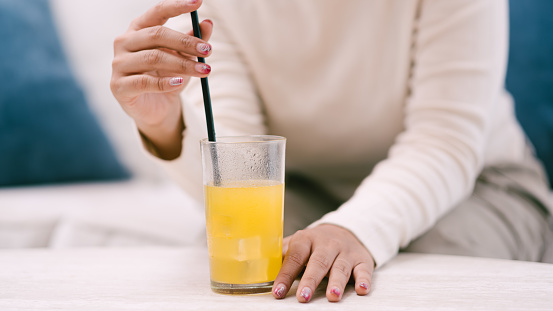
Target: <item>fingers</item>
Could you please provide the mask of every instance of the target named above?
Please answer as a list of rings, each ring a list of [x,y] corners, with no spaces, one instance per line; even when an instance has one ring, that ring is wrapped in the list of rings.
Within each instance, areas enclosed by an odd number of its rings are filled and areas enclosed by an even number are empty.
[[[358,295],[367,295],[370,291],[371,279],[374,268],[374,261],[371,254],[351,232],[343,228],[332,225],[322,225],[301,231],[284,240],[283,244],[288,249],[280,272],[276,279],[272,294],[277,298],[284,298],[289,290],[292,283],[306,265],[305,269],[298,286],[296,297],[299,302],[309,302],[313,294],[323,278],[328,275],[329,279],[326,294],[328,301],[336,302],[341,300],[346,287],[353,273],[355,281],[355,290]]]
[[[211,53],[212,47],[207,41],[211,36],[213,25],[208,19],[199,24],[204,40],[194,37],[192,33],[185,34],[162,26],[169,18],[194,11],[200,7],[202,0],[164,0],[133,21],[126,33],[116,38],[114,45],[114,55],[111,88],[113,93],[120,103],[128,101],[122,99],[134,98],[142,94],[152,92],[170,92],[188,83],[190,77],[206,77],[211,71],[211,66],[196,61],[196,57],[208,57]],[[176,80],[181,81],[175,85]]]
[[[371,286],[372,273],[374,272],[374,262],[370,261],[371,262],[363,262],[356,265],[353,270],[353,273],[355,281],[355,290],[358,295],[366,295],[370,292]]]
[[[333,264],[329,276],[329,280],[326,292],[326,296],[329,302],[336,302],[340,301],[343,294],[346,286],[350,278],[353,266],[351,259],[344,255],[339,255],[336,259]]]
[[[154,71],[172,72],[182,74],[189,76],[204,77],[208,75],[211,70],[209,65],[197,62],[175,53],[171,53],[167,51],[156,49],[151,50],[147,50],[134,53],[125,54],[121,56],[115,56],[113,63],[113,69],[121,75],[128,75]]]
[[[210,38],[212,34],[213,28],[213,23],[211,20],[207,19],[200,23],[200,30],[202,38],[205,41],[209,41]]]
[[[160,2],[145,13],[133,21],[130,26],[130,29],[135,30],[161,25],[165,24],[170,18],[175,17],[182,14],[189,13],[196,10],[201,6],[202,0],[166,0]]]
[[[152,93],[160,93],[178,89],[183,85],[184,78],[179,76],[173,77],[165,77],[161,78],[148,75],[134,75],[130,76],[126,76],[116,80],[112,80],[111,85],[112,92],[119,95],[120,97],[131,98],[147,92]]]
[[[115,45],[117,49],[123,51],[134,52],[159,48],[164,48],[180,52],[197,57],[208,57],[211,51],[211,45],[204,40],[161,26],[156,26],[143,29],[123,35]],[[207,21],[202,24],[211,25]],[[213,28],[205,26],[206,29]]]
[[[311,299],[312,295],[322,280],[327,274],[332,266],[334,271],[333,264],[339,251],[339,247],[328,247],[320,248],[313,252],[309,260],[305,271],[300,281],[296,295],[299,302],[307,302]]]
[[[288,250],[284,258],[284,261],[281,269],[274,282],[273,289],[273,296],[276,298],[281,299],[285,297],[291,286],[294,280],[304,268],[311,254],[311,242],[310,240],[303,231],[297,231],[290,239]]]
[[[203,41],[209,41],[213,31],[213,23],[211,20],[207,19],[201,22],[200,23],[200,30],[201,36]],[[192,36],[194,36],[193,32],[191,29],[187,34],[187,35]]]

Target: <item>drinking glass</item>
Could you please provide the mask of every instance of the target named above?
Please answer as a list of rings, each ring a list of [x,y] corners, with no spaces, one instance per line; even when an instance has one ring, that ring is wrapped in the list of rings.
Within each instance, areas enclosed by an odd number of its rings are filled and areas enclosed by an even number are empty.
[[[260,135],[254,136],[219,137],[216,142],[201,140],[201,146],[207,235],[210,269],[211,287],[214,292],[226,294],[244,294],[269,292],[282,264],[283,219],[285,154],[286,139],[279,136]]]

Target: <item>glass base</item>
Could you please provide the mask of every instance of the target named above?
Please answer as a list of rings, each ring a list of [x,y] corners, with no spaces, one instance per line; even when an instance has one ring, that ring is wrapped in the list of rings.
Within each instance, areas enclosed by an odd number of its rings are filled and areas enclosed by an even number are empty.
[[[232,284],[222,283],[211,281],[211,287],[212,291],[219,294],[236,295],[258,294],[263,293],[271,292],[274,281],[269,282],[252,284]]]

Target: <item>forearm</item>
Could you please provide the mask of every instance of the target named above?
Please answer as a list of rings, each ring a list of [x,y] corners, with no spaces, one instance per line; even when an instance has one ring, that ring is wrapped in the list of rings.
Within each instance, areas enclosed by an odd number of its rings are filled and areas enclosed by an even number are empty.
[[[416,237],[429,228],[443,215],[469,194],[483,165],[488,136],[501,92],[506,56],[506,2],[499,0],[477,1],[436,1],[424,1],[415,42],[413,72],[411,78],[411,95],[406,101],[405,130],[397,139],[389,151],[387,159],[379,163],[359,187],[353,197],[335,212],[327,215],[316,224],[329,223],[345,227],[355,234],[370,251],[378,265],[382,265]]]

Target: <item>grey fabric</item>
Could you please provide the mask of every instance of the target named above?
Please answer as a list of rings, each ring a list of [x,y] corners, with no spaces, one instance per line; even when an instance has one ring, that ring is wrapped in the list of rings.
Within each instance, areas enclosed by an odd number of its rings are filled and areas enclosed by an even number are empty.
[[[329,195],[326,190],[312,181],[299,175],[287,173],[285,183],[284,224],[284,236],[291,235],[297,231],[305,228],[309,225],[323,216],[323,215],[336,209],[343,203]]]
[[[542,166],[529,151],[525,163],[515,165],[510,163],[487,167],[482,172],[477,181],[472,195],[458,205],[445,215],[429,230],[413,241],[401,252],[411,252],[445,254],[533,261],[553,262],[553,233],[550,221],[550,212],[553,204]],[[284,234],[288,235],[306,227],[326,213],[336,209],[342,203],[330,196],[319,186],[313,182],[298,176],[289,174],[286,184],[285,213]]]

